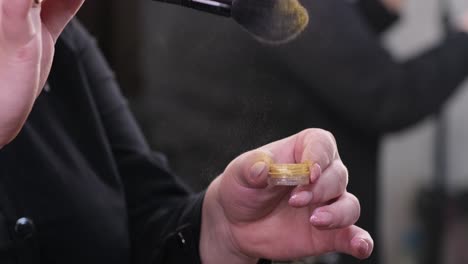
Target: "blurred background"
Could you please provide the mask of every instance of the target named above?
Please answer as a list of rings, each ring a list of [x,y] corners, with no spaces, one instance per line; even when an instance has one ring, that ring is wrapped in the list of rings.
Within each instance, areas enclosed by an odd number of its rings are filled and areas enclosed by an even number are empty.
[[[468,254],[466,248],[468,244],[468,159],[468,89],[462,88],[453,95],[438,115],[432,116],[402,131],[387,134],[381,142],[379,161],[379,229],[381,234],[376,242],[381,246],[382,263],[387,264],[433,263],[454,264],[468,263]],[[154,137],[163,126],[155,127],[157,114],[153,105],[158,102],[157,85],[163,77],[154,72],[158,60],[170,60],[163,50],[155,49],[165,40],[164,35],[155,33],[155,25],[163,28],[165,10],[171,10],[175,8],[146,0],[135,0],[131,2],[120,0],[86,1],[79,15],[80,19],[95,36],[117,77],[126,96],[151,145],[156,149],[167,153],[175,171],[185,178],[194,189],[200,189],[219,173],[219,168],[210,168],[208,161],[203,172],[184,173],[183,164],[190,159],[190,154],[183,160],[171,160],[177,150],[168,148]],[[383,35],[382,42],[396,59],[404,60],[433,45],[444,37],[445,31],[441,18],[445,4],[441,5],[441,0],[407,0],[403,6],[400,21]],[[468,9],[468,0],[453,0],[446,2],[453,21]],[[213,18],[213,34],[219,35],[224,33],[216,29],[216,23],[232,23],[218,18]],[[184,124],[197,121],[177,118],[183,130]],[[184,142],[177,136],[167,138],[167,142]],[[174,102],[165,102],[174,107],[184,107]],[[187,134],[199,132],[187,129]],[[190,31],[186,41],[190,44]],[[183,33],[185,28],[177,28]]]

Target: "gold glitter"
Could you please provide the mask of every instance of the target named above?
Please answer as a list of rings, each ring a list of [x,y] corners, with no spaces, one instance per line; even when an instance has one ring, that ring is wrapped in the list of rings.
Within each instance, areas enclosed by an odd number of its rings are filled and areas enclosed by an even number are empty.
[[[270,184],[275,185],[303,185],[309,183],[310,171],[310,165],[309,161],[304,163],[294,164],[270,164],[269,173],[269,180]]]

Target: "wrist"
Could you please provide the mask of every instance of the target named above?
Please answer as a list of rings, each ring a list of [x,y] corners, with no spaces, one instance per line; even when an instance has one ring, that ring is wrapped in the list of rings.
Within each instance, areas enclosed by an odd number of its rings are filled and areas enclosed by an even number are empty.
[[[243,254],[238,248],[239,248],[233,240],[230,230],[229,223],[224,214],[224,210],[217,197],[219,178],[218,178],[209,186],[205,195],[202,211],[202,219],[200,241],[200,256],[203,264],[223,263],[230,264],[244,264],[257,263],[258,259]]]

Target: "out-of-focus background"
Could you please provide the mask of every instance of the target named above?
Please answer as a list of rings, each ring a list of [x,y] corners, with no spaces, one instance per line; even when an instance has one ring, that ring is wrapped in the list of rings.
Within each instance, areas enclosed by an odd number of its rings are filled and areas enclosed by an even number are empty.
[[[383,264],[430,263],[421,261],[421,255],[430,254],[424,251],[422,245],[431,239],[431,234],[427,234],[427,226],[435,232],[442,229],[441,242],[436,244],[441,253],[441,260],[432,263],[455,264],[468,263],[466,245],[468,245],[468,223],[466,210],[460,214],[460,208],[467,200],[456,195],[468,191],[468,89],[460,89],[450,100],[439,117],[431,117],[403,131],[387,135],[381,143],[380,172],[380,240],[376,242],[382,246]],[[151,133],[158,133],[151,128],[154,120],[148,119],[152,99],[148,95],[155,96],[150,91],[157,78],[165,78],[152,73],[153,62],[162,58],[155,55],[165,52],[152,50],[152,43],[165,40],[158,38],[153,29],[155,21],[154,11],[159,8],[167,8],[148,0],[137,0],[131,1],[117,0],[107,1],[87,1],[80,14],[81,20],[96,37],[116,74],[129,103],[148,138],[152,138]],[[440,20],[441,6],[439,0],[407,0],[404,6],[401,20],[393,29],[385,34],[384,42],[393,55],[403,60],[434,44],[444,36],[444,29]],[[448,2],[450,7],[450,13],[455,17],[468,9],[468,0],[453,0]],[[441,184],[446,184],[449,198],[445,200],[442,194],[429,191]],[[441,226],[427,224],[429,218],[436,218],[439,212],[443,214],[445,223]],[[207,183],[210,179],[201,179],[201,184],[194,184],[197,179],[190,178],[189,182],[197,188]],[[178,120],[181,124],[195,120]],[[465,218],[454,218],[453,215],[464,215]],[[437,129],[441,121],[443,125],[442,131]],[[442,147],[435,147],[442,140]],[[438,159],[437,153],[442,154]]]
[[[438,125],[437,120],[431,118],[405,131],[387,136],[383,142],[381,162],[381,169],[383,198],[381,210],[382,220],[383,244],[385,249],[384,256],[386,263],[402,263],[407,257],[411,259],[418,242],[413,240],[424,239],[423,235],[418,235],[421,224],[414,212],[414,200],[418,198],[418,192],[423,188],[434,186],[434,178],[443,178],[451,195],[468,189],[468,164],[466,160],[468,153],[468,89],[464,88],[459,90],[448,102],[442,114],[447,143],[442,150],[446,164],[442,175],[437,175],[437,169],[436,145],[438,134]],[[444,30],[440,22],[441,2],[436,0],[410,0],[405,7],[403,19],[400,24],[386,36],[385,43],[396,56],[403,58],[410,56],[422,48],[432,44],[443,37]],[[465,217],[464,227],[457,229],[459,237],[455,238],[454,232],[448,240],[441,244],[446,246],[458,238],[458,246],[451,245],[452,252],[446,254],[439,263],[468,263],[462,244],[468,242],[468,224]],[[454,18],[468,8],[468,1],[460,0],[447,1],[450,6],[450,12]],[[454,262],[448,254],[465,254],[464,262]]]

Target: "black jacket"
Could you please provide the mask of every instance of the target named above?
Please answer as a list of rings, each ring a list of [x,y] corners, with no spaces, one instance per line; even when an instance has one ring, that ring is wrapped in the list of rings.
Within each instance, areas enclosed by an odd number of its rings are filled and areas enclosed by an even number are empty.
[[[357,195],[362,205],[362,215],[359,224],[376,236],[376,227],[378,188],[377,166],[379,141],[385,133],[408,127],[438,110],[468,74],[468,35],[464,33],[453,33],[436,46],[404,62],[398,62],[382,47],[378,34],[388,23],[377,23],[373,14],[362,15],[359,11],[371,9],[368,5],[359,8],[343,0],[311,0],[302,2],[310,12],[309,28],[297,39],[286,45],[270,47],[258,43],[237,25],[233,21],[162,4],[154,4],[150,48],[155,53],[148,65],[153,75],[151,89],[139,104],[152,107],[151,114],[142,119],[152,143],[167,154],[180,175],[193,175],[189,179],[195,185],[200,187],[200,179],[207,181],[223,170],[226,163],[241,152],[290,135],[308,127],[317,127],[329,130],[336,136],[341,156],[350,171],[350,191]],[[368,263],[378,263],[371,259]]]
[[[56,46],[56,54],[51,74],[48,82],[50,90],[40,95],[28,120],[18,137],[10,144],[0,151],[0,264],[60,263],[95,264],[109,263],[116,264],[139,263],[199,263],[198,245],[203,194],[192,195],[169,173],[162,158],[149,149],[116,85],[115,79],[92,40],[77,22],[73,22],[65,31]]]

